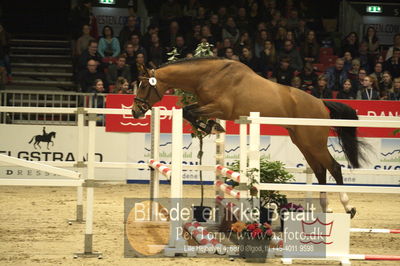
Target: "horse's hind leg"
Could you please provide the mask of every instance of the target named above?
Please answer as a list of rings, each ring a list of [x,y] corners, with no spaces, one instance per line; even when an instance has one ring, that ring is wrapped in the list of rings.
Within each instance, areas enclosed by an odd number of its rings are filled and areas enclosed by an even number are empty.
[[[343,177],[340,164],[335,160],[329,152],[326,146],[324,149],[313,149],[313,155],[326,167],[333,177],[338,185],[342,185],[344,184],[343,179]],[[353,218],[356,213],[356,209],[352,206],[349,203],[349,198],[346,193],[342,192],[340,194],[340,199],[342,204],[344,208],[347,213],[351,214],[351,218]]]
[[[337,163],[329,152],[327,145],[328,130],[323,128],[311,127],[300,127],[302,128],[297,128],[296,133],[292,139],[302,152],[313,170],[320,184],[326,184],[326,170],[322,176],[319,169],[323,168],[328,170],[334,178],[338,185],[343,185],[343,178],[341,170],[341,166]],[[346,212],[351,214],[352,219],[353,218],[357,210],[349,204],[349,199],[346,193],[340,193],[340,198],[341,202],[344,207]],[[320,194],[321,207],[324,209],[329,210],[327,197],[326,193],[322,192]]]
[[[37,148],[35,146],[37,145],[41,150],[41,146],[38,144],[41,142],[35,142],[34,145],[35,149]]]
[[[327,183],[326,180],[326,168],[315,158],[313,156],[309,151],[309,147],[308,149],[302,142],[299,142],[293,132],[289,130],[290,136],[293,142],[300,150],[304,156],[308,164],[309,164],[313,171],[320,185],[324,185]],[[325,212],[331,213],[332,211],[333,210],[329,208],[329,203],[326,192],[320,192],[320,204],[323,212],[327,213]]]
[[[332,167],[328,169],[331,174],[334,178],[336,182],[339,185],[344,185],[342,172],[340,164],[329,154],[332,161]],[[350,205],[349,202],[349,198],[346,192],[341,192],[339,193],[341,202],[346,212],[350,214],[352,219],[355,216],[356,212],[356,208]]]

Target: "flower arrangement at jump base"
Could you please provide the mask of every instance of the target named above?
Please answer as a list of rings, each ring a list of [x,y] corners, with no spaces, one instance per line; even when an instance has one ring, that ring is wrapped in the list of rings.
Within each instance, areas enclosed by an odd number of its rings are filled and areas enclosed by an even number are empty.
[[[247,262],[251,262],[264,263],[266,260],[268,254],[269,246],[273,233],[271,225],[267,223],[250,222],[246,223],[239,221],[231,225],[231,231],[237,234],[237,237],[239,245],[239,255],[244,258],[245,258]]]
[[[244,235],[249,236],[253,239],[257,238],[258,239],[264,239],[271,238],[273,234],[272,228],[270,224],[266,223],[261,224],[257,222],[252,222],[246,223],[239,221],[233,224],[232,223],[231,230],[236,233]]]

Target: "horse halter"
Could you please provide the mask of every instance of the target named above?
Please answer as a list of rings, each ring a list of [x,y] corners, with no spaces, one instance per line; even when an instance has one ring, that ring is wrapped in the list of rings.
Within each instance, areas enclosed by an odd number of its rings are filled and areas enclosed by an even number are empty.
[[[149,90],[148,90],[146,95],[145,98],[143,98],[135,97],[134,101],[137,106],[144,115],[149,109],[150,111],[151,107],[151,106],[149,102],[149,99],[153,90],[155,91],[157,96],[161,101],[162,97],[157,89],[157,80],[155,77],[155,71],[153,68],[151,71],[150,77],[145,77],[149,82],[150,86]],[[141,81],[139,84],[139,89],[141,85]]]

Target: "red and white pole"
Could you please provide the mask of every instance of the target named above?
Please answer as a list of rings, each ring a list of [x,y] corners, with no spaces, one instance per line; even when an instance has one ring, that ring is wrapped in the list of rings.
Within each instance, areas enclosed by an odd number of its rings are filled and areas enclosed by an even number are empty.
[[[240,192],[234,189],[230,186],[219,180],[218,179],[215,183],[215,186],[225,193],[234,197],[238,199],[240,199]]]
[[[169,179],[171,179],[172,170],[165,165],[159,162],[160,161],[155,161],[154,159],[150,159],[149,162],[149,166],[150,166],[154,169],[156,169],[166,177]]]
[[[391,261],[400,261],[400,256],[398,255],[375,255],[357,254],[351,254],[350,256],[349,254],[349,259],[356,260],[374,260]]]
[[[213,235],[203,227],[202,227],[200,223],[196,222],[191,222],[193,223],[188,223],[184,224],[184,227],[189,233],[191,235],[195,238],[196,242],[200,244],[202,246],[206,246],[207,248],[207,252],[211,254],[217,253],[221,255],[225,254],[226,252],[226,247],[219,242],[219,241],[215,239]]]
[[[350,232],[356,233],[354,232],[365,233],[381,233],[396,234],[400,234],[400,229],[378,229],[360,228],[350,228]]]
[[[216,165],[216,167],[215,167],[217,172],[226,177],[233,180],[234,181],[240,183],[240,173],[236,172],[233,171],[225,167],[220,165]]]

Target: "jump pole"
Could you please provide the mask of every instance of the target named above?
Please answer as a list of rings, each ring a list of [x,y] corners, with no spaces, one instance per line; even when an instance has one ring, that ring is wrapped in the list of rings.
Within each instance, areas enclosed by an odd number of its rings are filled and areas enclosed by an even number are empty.
[[[87,178],[85,184],[87,188],[87,195],[86,218],[85,228],[84,247],[84,253],[76,253],[74,257],[96,257],[101,258],[101,253],[93,253],[93,214],[94,196],[95,176],[94,178],[95,162],[95,143],[96,127],[97,115],[94,113],[89,113],[88,116],[88,147],[87,170]]]
[[[216,135],[216,153],[215,157],[217,166],[218,165],[224,165],[225,161],[225,146],[226,134],[224,133],[218,132]],[[224,211],[223,211],[218,207],[218,205],[216,201],[216,223],[221,224],[224,217]],[[226,128],[226,122],[227,121],[218,119],[217,122],[224,128]],[[218,197],[223,197],[223,192],[219,190],[215,190],[215,196]],[[222,176],[218,174],[216,174],[216,181],[222,181]]]
[[[350,232],[355,233],[379,233],[396,234],[400,234],[400,229],[378,229],[360,228],[350,228]]]
[[[160,134],[160,107],[153,107],[151,111],[151,155],[150,153],[151,159],[156,160],[154,161],[159,161],[159,156]],[[159,198],[159,172],[151,168],[150,183],[150,198],[151,204],[150,217],[151,221],[158,221],[158,214],[157,212],[158,208],[156,200],[160,199]]]
[[[182,109],[172,109],[172,159],[171,166],[172,170],[170,186],[170,193],[171,207],[182,207],[183,190],[182,169],[182,165],[183,153],[182,149],[183,145],[183,126]],[[183,225],[183,221],[179,219],[171,219],[170,224],[170,234],[169,245],[164,250],[164,255],[170,257],[184,254],[188,256],[195,256],[195,251],[189,251],[185,248],[186,242],[180,234],[182,231]]]
[[[251,122],[249,128],[250,128],[249,149],[248,153],[249,161],[249,169],[253,169],[254,168],[258,170],[259,171],[254,172],[253,175],[254,179],[260,184],[260,151],[260,123],[255,122]],[[250,115],[252,117],[258,117],[261,115],[257,112],[251,112]],[[261,197],[260,196],[260,190],[258,190],[257,195],[258,193],[257,198]]]
[[[354,260],[371,260],[388,261],[400,261],[400,256],[398,255],[375,255],[357,254],[351,254],[350,256],[349,254],[349,259]]]
[[[77,116],[78,139],[77,144],[78,144],[77,151],[77,163],[74,165],[81,174],[82,176],[83,174],[83,170],[86,166],[86,165],[83,160],[84,153],[84,149],[88,148],[84,146],[84,124],[86,112],[84,108],[80,107],[78,107],[76,112]],[[84,222],[83,215],[83,188],[84,187],[81,186],[77,187],[77,196],[76,215],[76,219],[74,220],[68,220],[69,225],[70,224],[74,223],[72,222],[82,223]]]
[[[24,160],[17,158],[1,154],[0,155],[0,161],[3,162],[24,167],[30,168],[55,174],[72,179],[76,179],[77,181],[81,177],[80,173],[66,169],[56,167],[33,161]]]

